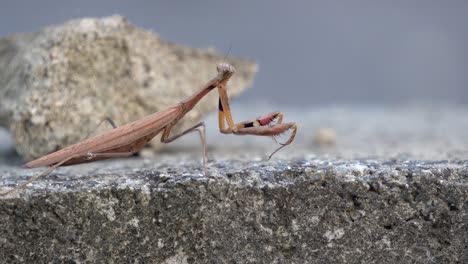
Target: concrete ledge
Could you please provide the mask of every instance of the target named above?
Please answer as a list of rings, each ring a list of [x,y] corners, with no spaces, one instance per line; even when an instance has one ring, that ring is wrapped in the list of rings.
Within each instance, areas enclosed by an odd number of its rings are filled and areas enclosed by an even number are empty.
[[[157,159],[134,159],[96,163],[62,168],[45,180],[35,182],[23,192],[0,199],[0,259],[9,262],[53,262],[58,261],[136,263],[467,263],[468,227],[468,163],[464,161],[401,161],[356,160],[352,161],[328,160],[310,154],[267,163],[257,156],[250,157],[249,161],[220,159],[209,161],[209,176],[200,176],[199,160],[190,155],[178,155],[177,159],[165,155]],[[15,185],[25,179],[24,172],[16,168],[3,177],[4,186]],[[33,175],[41,170],[33,170],[27,176]]]

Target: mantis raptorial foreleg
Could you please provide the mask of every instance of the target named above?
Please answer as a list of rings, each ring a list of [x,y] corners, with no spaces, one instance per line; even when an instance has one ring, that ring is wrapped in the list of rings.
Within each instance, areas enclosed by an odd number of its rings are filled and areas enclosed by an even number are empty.
[[[269,157],[269,159],[282,148],[292,143],[296,135],[297,129],[297,125],[294,123],[282,123],[283,119],[283,114],[280,112],[274,112],[262,117],[260,117],[252,121],[246,121],[238,123],[234,123],[230,109],[229,101],[225,87],[226,83],[221,83],[218,87],[219,96],[218,111],[218,119],[220,132],[225,134],[246,135],[271,136],[275,142],[279,143],[281,146],[276,149]],[[291,135],[287,141],[283,143],[277,142],[276,137],[281,134],[291,129],[292,129]],[[277,120],[276,124],[271,124],[276,120]],[[228,129],[225,125],[226,121],[228,125]]]

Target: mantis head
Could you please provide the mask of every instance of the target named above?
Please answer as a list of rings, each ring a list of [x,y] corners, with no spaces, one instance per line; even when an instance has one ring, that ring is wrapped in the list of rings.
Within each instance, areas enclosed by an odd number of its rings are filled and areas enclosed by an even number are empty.
[[[235,72],[236,71],[234,67],[231,65],[227,63],[219,63],[217,66],[218,75],[219,74],[223,76],[232,76]]]

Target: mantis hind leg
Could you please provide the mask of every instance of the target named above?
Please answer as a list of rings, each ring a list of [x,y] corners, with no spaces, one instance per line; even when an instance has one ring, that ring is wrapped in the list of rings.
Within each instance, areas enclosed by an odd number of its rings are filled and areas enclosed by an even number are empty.
[[[42,173],[38,175],[30,177],[29,179],[18,186],[16,188],[0,193],[0,196],[4,196],[13,193],[22,189],[32,182],[42,177],[46,176],[56,169],[58,167],[73,159],[86,157],[86,159],[91,160],[95,158],[111,158],[126,157],[130,156],[134,153],[132,152],[122,152],[118,153],[90,153],[73,155],[69,157],[64,159],[57,163],[51,166],[46,170]]]
[[[49,174],[58,167],[60,166],[71,159],[80,157],[82,155],[73,155],[59,162],[52,166],[42,173],[38,175],[30,177],[29,179],[15,188],[2,193],[0,193],[0,196],[4,196],[15,192],[20,190],[26,187],[27,185],[41,177],[43,177]]]
[[[98,124],[95,128],[89,131],[88,132],[85,138],[87,138],[93,133],[105,122],[109,123],[113,128],[114,130],[117,126],[116,127],[115,123],[111,117],[105,116]]]

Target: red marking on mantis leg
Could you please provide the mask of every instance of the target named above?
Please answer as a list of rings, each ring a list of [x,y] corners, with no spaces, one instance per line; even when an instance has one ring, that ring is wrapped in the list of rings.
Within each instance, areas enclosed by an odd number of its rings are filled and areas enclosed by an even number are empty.
[[[257,121],[261,124],[259,125],[263,126],[267,125],[274,121],[274,119],[278,116],[278,112],[273,112],[275,113],[271,113],[263,117],[258,118],[258,120]]]

